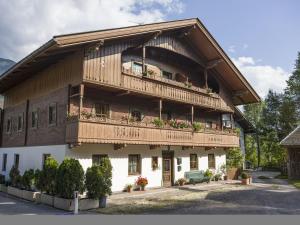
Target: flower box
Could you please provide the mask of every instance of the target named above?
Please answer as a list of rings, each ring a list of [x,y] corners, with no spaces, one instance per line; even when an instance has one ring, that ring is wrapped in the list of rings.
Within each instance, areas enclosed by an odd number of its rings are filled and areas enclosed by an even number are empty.
[[[52,206],[54,205],[54,196],[49,195],[42,193],[41,192],[40,199],[40,203]]]
[[[7,193],[7,186],[4,184],[0,184],[0,191],[6,193]]]
[[[22,190],[11,186],[8,186],[7,189],[7,193],[16,197],[22,198]]]
[[[40,192],[31,191],[23,190],[22,193],[22,198],[29,201],[36,201],[36,195]]]
[[[250,178],[245,178],[247,179],[242,179],[242,185],[249,185],[250,183]]]
[[[58,197],[54,197],[54,207],[60,209],[62,209],[68,211],[73,211],[75,206],[74,199],[66,199]],[[78,205],[78,209],[81,210],[87,210],[92,209],[99,208],[99,200],[84,198],[80,199],[79,199]]]

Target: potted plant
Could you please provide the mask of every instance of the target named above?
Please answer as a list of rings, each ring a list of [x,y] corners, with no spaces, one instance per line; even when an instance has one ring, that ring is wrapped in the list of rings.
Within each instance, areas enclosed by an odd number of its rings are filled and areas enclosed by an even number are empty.
[[[186,183],[186,179],[185,178],[181,178],[177,180],[178,185],[181,186],[185,185]]]
[[[128,184],[125,186],[126,192],[130,193],[132,189],[133,185],[132,184]]]
[[[223,174],[223,178],[224,180],[228,180],[228,177],[226,172],[227,170],[226,171],[227,167],[226,169],[226,164],[222,164],[220,168],[221,173]]]
[[[197,132],[199,132],[202,128],[203,130],[203,127],[201,123],[197,122],[193,122],[192,125],[194,131]]]
[[[221,180],[222,174],[218,173],[216,173],[213,177],[214,181],[218,181]]]
[[[249,183],[249,175],[247,173],[243,172],[241,175],[242,183],[244,185],[248,185]]]
[[[102,161],[101,165],[95,165],[87,169],[85,183],[87,191],[87,195],[89,198],[98,200],[100,208],[101,207],[102,208],[106,207],[106,205],[107,195],[111,195],[112,193],[111,189],[112,183],[111,178],[112,180],[112,167],[109,159],[105,157]]]
[[[210,182],[213,176],[212,170],[211,172],[208,168],[204,173],[204,177],[206,178],[208,184]]]
[[[159,119],[160,118],[155,118],[153,121],[153,125],[154,123],[155,127],[161,128],[165,125],[164,124],[163,120]]]
[[[146,178],[139,176],[136,182],[136,186],[137,184],[139,186],[141,191],[144,191],[145,190],[145,186],[149,183],[148,182],[147,178]]]

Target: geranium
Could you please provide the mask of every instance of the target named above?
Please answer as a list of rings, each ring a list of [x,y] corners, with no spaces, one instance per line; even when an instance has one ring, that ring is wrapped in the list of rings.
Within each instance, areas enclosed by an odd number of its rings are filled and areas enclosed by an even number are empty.
[[[139,176],[136,181],[136,185],[143,187],[145,187],[148,183],[148,182],[147,178],[146,178]]]

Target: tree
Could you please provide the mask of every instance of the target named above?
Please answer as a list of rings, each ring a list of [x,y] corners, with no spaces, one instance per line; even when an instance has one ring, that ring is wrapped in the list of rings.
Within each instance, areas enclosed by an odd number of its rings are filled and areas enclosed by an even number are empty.
[[[42,169],[42,174],[44,181],[45,189],[46,193],[53,195],[55,194],[55,181],[58,167],[58,163],[53,157],[49,157],[45,160],[43,170]]]

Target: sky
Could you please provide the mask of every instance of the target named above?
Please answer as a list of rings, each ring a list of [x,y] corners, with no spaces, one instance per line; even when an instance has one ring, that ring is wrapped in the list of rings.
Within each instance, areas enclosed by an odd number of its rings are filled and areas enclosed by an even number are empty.
[[[42,0],[0,0],[0,58],[6,58],[18,61],[47,41],[54,35],[141,24],[154,22],[198,17],[204,24],[243,74],[249,81],[261,97],[265,97],[269,89],[280,92],[285,88],[287,79],[293,69],[297,53],[300,49],[300,31],[299,27],[300,21],[300,0],[182,0]]]

